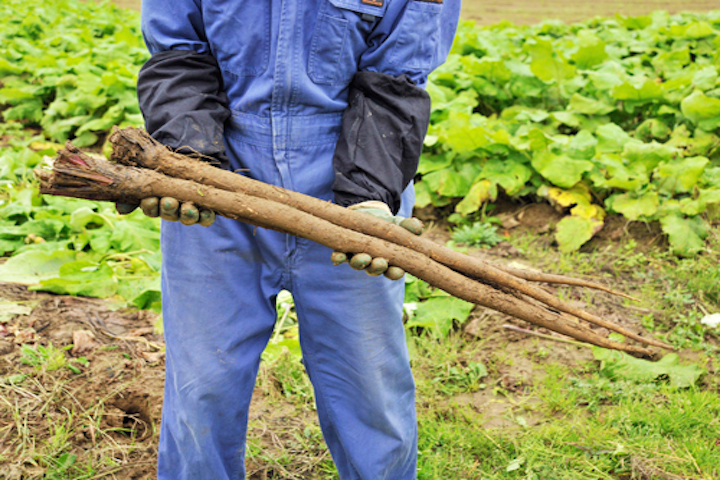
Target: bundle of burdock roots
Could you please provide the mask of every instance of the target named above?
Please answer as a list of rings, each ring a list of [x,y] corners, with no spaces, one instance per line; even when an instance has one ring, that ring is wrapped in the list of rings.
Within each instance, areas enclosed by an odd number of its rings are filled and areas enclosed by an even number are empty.
[[[587,322],[621,334],[642,344],[671,349],[670,345],[644,337],[586,311],[568,304],[532,282],[572,285],[592,288],[631,298],[601,285],[567,277],[525,271],[494,264],[455,251],[413,234],[398,225],[318,199],[253,180],[245,176],[217,168],[206,162],[173,152],[150,137],[144,130],[131,128],[117,129],[109,137],[114,149],[110,161],[90,157],[69,143],[57,156],[52,171],[37,169],[41,193],[129,204],[151,197],[173,197],[181,202],[189,202],[232,219],[312,240],[340,252],[365,253],[379,257],[455,297],[495,310],[586,343],[627,352],[637,357],[656,358],[657,353],[648,348],[614,341],[598,333],[583,323]]]

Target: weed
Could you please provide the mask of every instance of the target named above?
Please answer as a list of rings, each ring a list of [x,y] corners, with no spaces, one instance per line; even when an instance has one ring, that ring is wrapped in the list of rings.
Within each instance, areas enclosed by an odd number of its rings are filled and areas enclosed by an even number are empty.
[[[457,243],[470,247],[487,248],[494,246],[501,242],[503,238],[497,234],[498,227],[486,222],[480,222],[469,225],[463,225],[454,230],[452,234],[452,240]]]
[[[29,345],[23,345],[21,348],[21,363],[34,367],[36,371],[44,371],[48,372],[58,370],[68,365],[64,350],[54,347],[52,343],[49,343],[48,346],[38,345],[34,348]]]

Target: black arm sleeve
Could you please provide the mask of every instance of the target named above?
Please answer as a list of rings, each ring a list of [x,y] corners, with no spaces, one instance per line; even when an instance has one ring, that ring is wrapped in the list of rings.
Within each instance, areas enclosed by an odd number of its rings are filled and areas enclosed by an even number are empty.
[[[187,154],[195,152],[220,159],[224,159],[224,145],[223,140],[224,122],[231,116],[226,95],[223,90],[221,73],[218,65],[213,56],[185,50],[172,50],[155,53],[144,65],[139,73],[137,90],[140,107],[144,117],[148,133],[158,141],[173,149]]]
[[[397,77],[380,73],[365,71],[356,73],[350,86],[348,106],[343,115],[341,131],[333,159],[335,178],[333,185],[336,203],[347,206],[369,200],[377,200],[386,203],[395,215],[400,207],[401,195],[416,173],[425,135],[429,124],[430,108],[430,98],[426,91],[418,87],[405,74]]]

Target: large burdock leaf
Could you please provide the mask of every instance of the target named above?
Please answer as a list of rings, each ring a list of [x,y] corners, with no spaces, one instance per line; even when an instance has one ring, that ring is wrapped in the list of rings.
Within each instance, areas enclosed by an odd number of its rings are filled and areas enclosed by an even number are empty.
[[[601,373],[614,380],[627,380],[642,383],[650,383],[658,381],[669,380],[671,385],[680,388],[687,388],[693,386],[705,371],[695,364],[684,366],[680,364],[678,355],[674,353],[667,354],[661,360],[654,362],[635,358],[623,352],[597,347],[593,347],[593,353],[596,359],[601,361]]]
[[[529,52],[532,58],[530,68],[533,74],[546,83],[550,83],[554,82],[559,83],[566,79],[574,76],[576,70],[574,66],[569,64],[565,58],[557,51],[553,47],[550,41],[535,37],[534,41],[526,44],[526,48]]]
[[[720,99],[706,96],[702,91],[697,90],[681,101],[681,109],[683,114],[694,123],[698,125],[702,130],[710,131],[720,126]]]
[[[659,202],[659,195],[655,192],[649,192],[642,195],[638,196],[631,193],[617,194],[609,198],[607,202],[608,206],[614,211],[623,215],[629,220],[635,221],[643,217],[650,217],[658,212]]]
[[[106,222],[106,218],[97,213],[87,206],[83,206],[73,212],[69,223],[71,228],[75,231],[81,231],[85,229],[87,225],[92,223],[100,225],[104,225]]]
[[[124,252],[146,250],[154,252],[159,250],[159,231],[145,228],[131,222],[125,221],[117,222],[110,238],[111,245],[115,248]]]
[[[693,256],[699,252],[704,248],[704,239],[708,236],[707,225],[700,217],[684,218],[676,214],[670,214],[660,219],[663,232],[668,235],[673,252],[678,255],[685,257]]]
[[[473,55],[467,55],[460,58],[460,62],[463,67],[463,72],[473,76],[481,76],[501,85],[508,82],[512,76],[512,72],[506,66],[504,60],[497,58],[491,58],[485,57],[480,59]]]
[[[76,252],[72,251],[63,250],[50,253],[36,250],[30,250],[12,257],[6,262],[0,266],[0,281],[28,285],[35,284],[45,279],[56,277],[62,265],[75,260]]]
[[[708,205],[720,203],[720,190],[712,188],[707,189],[699,189],[699,194],[696,199],[686,198],[681,200],[681,212],[686,215],[691,216],[698,215],[706,210]]]
[[[661,72],[666,75],[672,73],[680,71],[691,62],[689,47],[686,46],[682,48],[669,51],[665,51],[661,52],[652,59],[652,64],[658,72]]]
[[[566,151],[572,158],[587,160],[591,160],[594,156],[598,142],[596,138],[587,130],[581,130],[571,140]]]
[[[454,319],[463,323],[468,317],[474,305],[458,298],[447,296],[440,297],[433,297],[423,302],[418,303],[413,317],[406,323],[406,327],[421,327],[429,329],[435,333],[438,337],[443,338],[447,336],[452,328]]]
[[[499,184],[505,190],[508,195],[514,195],[524,187],[532,175],[532,170],[523,164],[510,159],[490,159],[484,165],[477,179],[489,179],[491,182]]]
[[[423,178],[430,190],[444,196],[451,197],[464,197],[469,191],[472,177],[468,178],[464,175],[450,168],[426,174]]]
[[[591,239],[594,234],[602,228],[603,222],[594,218],[587,218],[574,215],[564,217],[557,225],[556,228],[555,238],[558,243],[560,251],[566,253],[578,250],[584,244]]]
[[[455,210],[462,215],[468,215],[479,210],[483,203],[488,200],[494,200],[497,196],[497,186],[487,179],[483,179],[473,185],[468,193],[463,200],[456,205]]]
[[[613,123],[608,123],[599,127],[598,127],[595,133],[598,139],[597,151],[599,152],[614,153],[621,152],[626,144],[632,140],[630,136],[619,126]]]
[[[558,205],[565,208],[580,204],[590,204],[592,200],[592,197],[587,187],[582,184],[580,184],[568,190],[564,190],[556,187],[549,187],[544,185],[537,189],[537,195],[548,198],[551,204]]]
[[[662,180],[660,187],[661,191],[669,194],[690,192],[698,182],[709,162],[708,158],[701,156],[697,156],[666,163],[660,166],[656,171],[655,177]]]
[[[650,79],[641,79],[641,81],[627,81],[615,88],[612,93],[612,97],[617,100],[630,101],[641,103],[646,103],[655,100],[663,99],[663,91],[659,85]]]
[[[58,277],[40,281],[40,285],[31,287],[31,290],[39,290],[62,294],[78,295],[105,298],[109,297],[115,294],[117,290],[117,280],[112,269],[105,263],[98,264],[88,261],[82,260],[65,264],[60,267]]]
[[[608,55],[606,51],[606,43],[589,30],[582,30],[577,33],[577,41],[579,48],[571,57],[579,69],[587,69],[601,63],[607,59]]]
[[[622,156],[626,158],[632,165],[643,165],[646,173],[650,173],[662,162],[666,162],[672,160],[677,154],[677,149],[671,146],[658,143],[654,141],[650,143],[627,142],[624,146]]]
[[[534,156],[531,163],[533,167],[544,177],[555,185],[564,188],[571,188],[581,180],[583,173],[590,171],[594,167],[592,162],[584,160],[577,160],[563,154],[559,155],[554,154],[548,151],[544,151]]]
[[[589,115],[605,115],[615,110],[615,107],[594,99],[583,96],[575,92],[572,96],[567,110]]]

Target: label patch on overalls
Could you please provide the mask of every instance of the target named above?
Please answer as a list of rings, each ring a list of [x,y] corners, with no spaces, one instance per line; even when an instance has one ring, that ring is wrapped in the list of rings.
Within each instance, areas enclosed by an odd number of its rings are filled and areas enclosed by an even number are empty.
[[[361,0],[361,4],[369,5],[377,7],[383,7],[384,3],[384,0]]]

